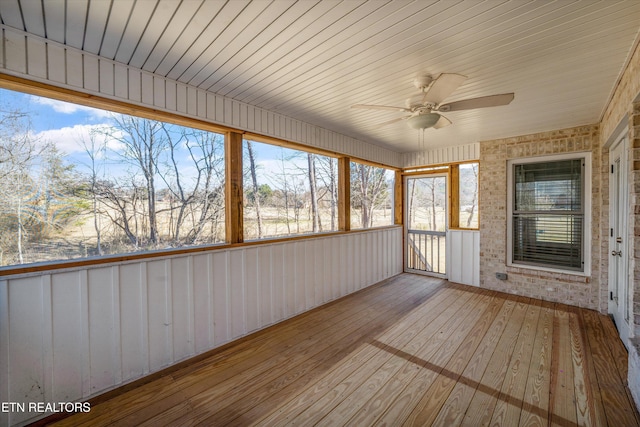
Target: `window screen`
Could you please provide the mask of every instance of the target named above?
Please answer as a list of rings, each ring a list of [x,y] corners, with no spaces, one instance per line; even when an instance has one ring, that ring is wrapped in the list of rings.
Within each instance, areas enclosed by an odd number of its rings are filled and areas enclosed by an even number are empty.
[[[535,163],[515,164],[513,169],[514,179],[513,216],[513,237],[512,260],[515,263],[527,264],[580,271],[584,269],[583,245],[584,227],[584,159],[579,159]]]

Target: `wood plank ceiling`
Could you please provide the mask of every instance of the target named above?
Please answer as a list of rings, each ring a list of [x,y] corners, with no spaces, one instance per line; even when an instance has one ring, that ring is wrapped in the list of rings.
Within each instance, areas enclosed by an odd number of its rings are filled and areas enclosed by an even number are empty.
[[[310,0],[229,0],[1,0],[0,7],[1,23],[72,47],[355,137],[400,152],[455,145],[598,122],[637,40],[640,20],[640,2],[636,0],[621,1],[519,0],[456,1]],[[515,91],[515,99],[509,106],[446,113],[454,125],[438,130],[426,130],[421,144],[418,132],[401,122],[379,128],[377,124],[401,116],[402,112],[353,110],[350,105],[358,103],[404,106],[404,100],[418,93],[411,81],[421,72],[436,76],[445,71],[469,76],[465,83],[449,97],[448,101]]]

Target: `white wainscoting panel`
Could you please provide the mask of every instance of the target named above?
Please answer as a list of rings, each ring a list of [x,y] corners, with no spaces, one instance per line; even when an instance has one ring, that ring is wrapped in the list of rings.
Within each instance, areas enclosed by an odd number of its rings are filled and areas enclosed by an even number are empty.
[[[469,285],[480,286],[479,276],[480,272],[479,258],[480,260],[480,244],[479,231],[469,230],[449,230],[447,239],[449,252],[448,257],[449,262],[447,267],[449,272],[448,279],[453,282]]]
[[[118,264],[1,277],[0,285],[0,402],[70,402],[83,400],[161,369],[400,273],[402,269],[402,227],[393,227],[339,235],[298,240],[127,262]],[[34,414],[13,414],[1,413],[0,425],[18,425],[34,420]]]

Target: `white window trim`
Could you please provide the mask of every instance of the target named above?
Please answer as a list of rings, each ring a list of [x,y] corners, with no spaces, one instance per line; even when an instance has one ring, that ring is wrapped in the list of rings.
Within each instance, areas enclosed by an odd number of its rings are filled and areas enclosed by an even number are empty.
[[[507,160],[507,266],[534,270],[576,275],[581,276],[591,276],[591,248],[592,244],[591,239],[592,235],[591,230],[592,183],[592,165],[590,152],[578,152],[555,155],[526,158],[513,159]],[[584,175],[584,224],[583,247],[584,267],[583,271],[578,271],[566,269],[537,266],[527,264],[513,263],[513,225],[513,165],[517,164],[538,163],[548,161],[570,160],[572,159],[583,159],[585,164]]]

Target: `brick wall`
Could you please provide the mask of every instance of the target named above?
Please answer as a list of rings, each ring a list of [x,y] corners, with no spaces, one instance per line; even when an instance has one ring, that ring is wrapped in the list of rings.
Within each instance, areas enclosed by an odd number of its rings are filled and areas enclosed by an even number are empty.
[[[480,234],[480,285],[487,288],[590,308],[606,313],[608,308],[608,281],[609,243],[608,239],[609,221],[609,144],[619,131],[626,126],[628,130],[628,175],[629,189],[628,250],[630,277],[629,286],[634,338],[627,342],[629,346],[629,387],[637,405],[640,410],[640,44],[636,44],[623,74],[615,89],[599,124],[480,143],[480,211],[482,215]],[[592,154],[592,257],[591,275],[587,277],[565,274],[556,274],[506,266],[506,191],[507,179],[506,162],[510,159],[550,154],[570,153],[589,150]],[[508,280],[500,281],[495,278],[495,272],[508,272]]]
[[[628,162],[629,202],[628,234],[630,246],[628,250],[630,275],[630,300],[632,307],[636,343],[640,348],[640,44],[636,44],[625,70],[615,89],[610,102],[605,109],[601,125],[601,137],[600,144],[603,154],[608,157],[608,149],[605,148],[622,124],[627,126],[628,132],[629,149],[627,153]],[[608,210],[608,199],[603,200],[604,208]]]
[[[629,223],[630,233],[631,252],[630,267],[632,274],[632,280],[630,284],[632,293],[632,308],[638,346],[640,349],[640,102],[633,103],[632,112],[629,119],[629,130],[631,175],[630,190],[630,219]],[[640,397],[640,387],[638,391]]]
[[[600,310],[606,310],[606,284],[601,286],[600,274],[601,240],[601,224],[599,220],[601,211],[601,151],[599,147],[599,126],[593,125],[489,141],[480,142],[480,198],[479,211],[483,213],[480,229],[480,285],[487,288],[510,293]],[[592,236],[591,275],[587,277],[574,274],[563,274],[506,266],[507,252],[507,160],[577,152],[591,152],[592,168],[592,217],[591,230]],[[508,280],[498,280],[495,276],[495,272],[507,272]]]

